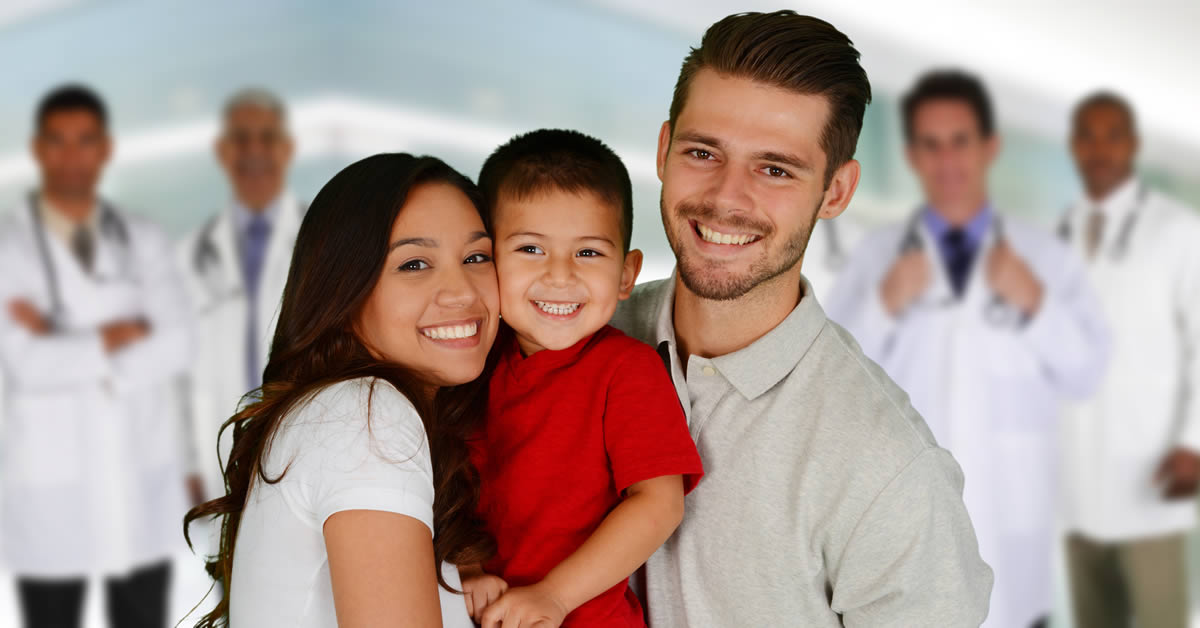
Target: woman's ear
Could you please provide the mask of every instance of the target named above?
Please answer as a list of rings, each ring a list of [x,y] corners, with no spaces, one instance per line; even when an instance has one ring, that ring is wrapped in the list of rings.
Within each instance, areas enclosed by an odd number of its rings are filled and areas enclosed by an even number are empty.
[[[635,285],[643,263],[643,255],[641,251],[637,249],[631,249],[624,257],[621,281],[618,297],[621,301],[629,298]]]

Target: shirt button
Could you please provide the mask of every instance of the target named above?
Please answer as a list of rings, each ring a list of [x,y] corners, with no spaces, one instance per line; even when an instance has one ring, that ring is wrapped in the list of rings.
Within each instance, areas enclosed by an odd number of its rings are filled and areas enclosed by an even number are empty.
[[[713,367],[705,365],[702,369],[703,374],[707,376],[712,376],[716,374],[716,370]]]

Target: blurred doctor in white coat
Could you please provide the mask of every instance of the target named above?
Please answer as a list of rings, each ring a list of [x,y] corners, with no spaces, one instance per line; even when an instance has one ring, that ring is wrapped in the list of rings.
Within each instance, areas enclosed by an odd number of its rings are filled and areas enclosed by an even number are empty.
[[[1113,361],[1096,397],[1069,410],[1064,437],[1064,498],[1068,564],[1077,625],[1100,628],[1162,628],[1186,627],[1190,619],[1185,537],[1196,525],[1196,491],[1200,476],[1200,217],[1196,210],[1156,191],[1135,174],[1133,164],[1138,145],[1134,111],[1119,94],[1101,92],[1084,99],[1074,111],[1071,147],[1086,193],[1063,217],[1060,233],[1085,260],[1094,285],[1106,287],[1100,297],[1113,332]]]
[[[909,394],[913,405],[925,417],[940,446],[949,449],[962,466],[965,478],[964,499],[977,533],[981,555],[994,569],[995,581],[986,627],[1019,628],[1043,625],[1052,607],[1051,552],[1055,536],[1057,439],[1062,401],[1091,395],[1103,373],[1108,344],[1106,327],[1081,261],[1050,234],[1001,215],[989,203],[986,173],[998,150],[990,102],[982,84],[972,76],[951,70],[926,74],[903,100],[908,159],[923,188],[927,201],[903,221],[866,236],[839,279],[827,307],[830,317],[852,332],[867,355],[879,363]]]
[[[171,241],[157,227],[112,205],[97,195],[97,184],[111,150],[105,105],[89,88],[67,85],[50,93],[38,108],[33,150],[40,172],[41,186],[7,217],[0,232],[0,362],[6,402],[1,478],[3,544],[6,567],[17,575],[18,599],[26,626],[80,626],[88,576],[103,575],[107,615],[114,627],[165,628],[171,556],[182,547],[180,527],[185,508],[184,445],[176,386],[190,355],[187,299],[175,270]]]
[[[218,463],[218,435],[221,425],[234,414],[242,397],[260,385],[296,237],[305,207],[286,189],[288,168],[293,154],[293,141],[288,130],[286,105],[275,94],[259,88],[248,88],[235,93],[223,108],[221,129],[215,145],[216,156],[230,183],[232,194],[228,205],[182,242],[178,252],[195,312],[199,342],[190,377],[190,415],[196,450],[194,462],[204,479],[202,487],[194,487],[193,501],[212,499],[225,493],[220,464],[227,460],[232,434],[222,436]]]

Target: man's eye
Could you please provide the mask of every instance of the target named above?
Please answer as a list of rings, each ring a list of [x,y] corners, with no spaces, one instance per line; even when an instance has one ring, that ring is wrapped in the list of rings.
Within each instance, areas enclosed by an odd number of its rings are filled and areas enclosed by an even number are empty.
[[[712,154],[708,151],[703,149],[691,149],[686,153],[698,159],[707,160],[713,158]]]
[[[491,256],[482,253],[478,253],[468,257],[464,262],[466,264],[477,264],[491,262],[492,260]]]
[[[416,271],[428,269],[430,267],[428,263],[423,260],[411,260],[406,262],[399,267],[399,270],[404,271]]]
[[[771,177],[783,177],[790,176],[788,172],[781,168],[774,166],[767,166],[765,169],[766,173]]]
[[[539,247],[535,245],[525,245],[518,248],[517,251],[525,253],[533,254],[537,254],[539,255],[543,253],[543,250]]]

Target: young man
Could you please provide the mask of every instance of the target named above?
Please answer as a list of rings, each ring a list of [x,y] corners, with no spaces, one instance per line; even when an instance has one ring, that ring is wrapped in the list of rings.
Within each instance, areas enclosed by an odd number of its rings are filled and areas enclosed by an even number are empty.
[[[93,92],[77,85],[51,91],[38,107],[33,152],[40,170],[41,186],[0,227],[0,299],[6,309],[0,317],[0,371],[6,392],[3,486],[3,542],[7,567],[17,574],[18,598],[26,626],[80,626],[88,575],[104,575],[108,616],[113,626],[159,628],[166,626],[171,553],[179,547],[179,525],[184,506],[183,442],[175,387],[190,354],[188,307],[172,262],[169,239],[155,226],[116,209],[97,195],[100,175],[111,151],[105,106]]]
[[[858,338],[866,355],[880,364],[911,396],[913,405],[926,418],[938,443],[950,450],[961,463],[966,479],[964,499],[976,527],[982,556],[996,573],[988,626],[1026,628],[1044,621],[1052,608],[1051,557],[1054,529],[1058,420],[1062,401],[1089,395],[1104,370],[1107,340],[1101,313],[1079,260],[1051,236],[997,213],[989,201],[986,175],[998,149],[990,102],[981,82],[961,72],[943,71],[924,75],[902,102],[908,158],[927,198],[913,216],[870,235],[851,259],[828,304],[828,313]]]
[[[296,237],[305,207],[286,190],[287,172],[293,153],[285,106],[277,96],[262,89],[250,88],[235,93],[224,106],[222,131],[216,142],[216,155],[231,185],[232,199],[228,206],[186,239],[180,249],[181,263],[187,274],[187,286],[196,310],[199,337],[203,338],[193,365],[189,399],[197,451],[195,458],[205,485],[193,499],[208,499],[224,494],[224,483],[217,454],[217,436],[222,424],[234,413],[242,396],[260,385]],[[226,434],[220,448],[222,461],[228,459],[231,434]]]
[[[1139,140],[1132,108],[1117,94],[1102,92],[1086,97],[1074,110],[1071,148],[1086,192],[1063,219],[1060,232],[1087,261],[1087,269],[1095,286],[1107,286],[1100,298],[1113,334],[1113,360],[1096,397],[1068,412],[1064,466],[1068,564],[1077,625],[1100,628],[1138,626],[1153,628],[1189,625],[1185,537],[1196,524],[1196,490],[1200,475],[1200,353],[1200,221],[1195,210],[1152,190],[1133,170]]]
[[[686,501],[685,517],[679,529],[647,563],[645,592],[651,626],[977,626],[986,616],[992,573],[979,557],[971,525],[961,499],[962,475],[950,455],[936,446],[924,422],[882,370],[865,358],[849,334],[827,320],[801,273],[802,255],[816,219],[837,217],[848,205],[859,180],[859,164],[852,159],[870,89],[851,42],[827,22],[787,11],[731,15],[713,25],[683,64],[670,112],[659,135],[658,173],[662,183],[661,217],[678,264],[673,278],[640,286],[618,310],[614,324],[657,348],[668,367],[708,474]]]

